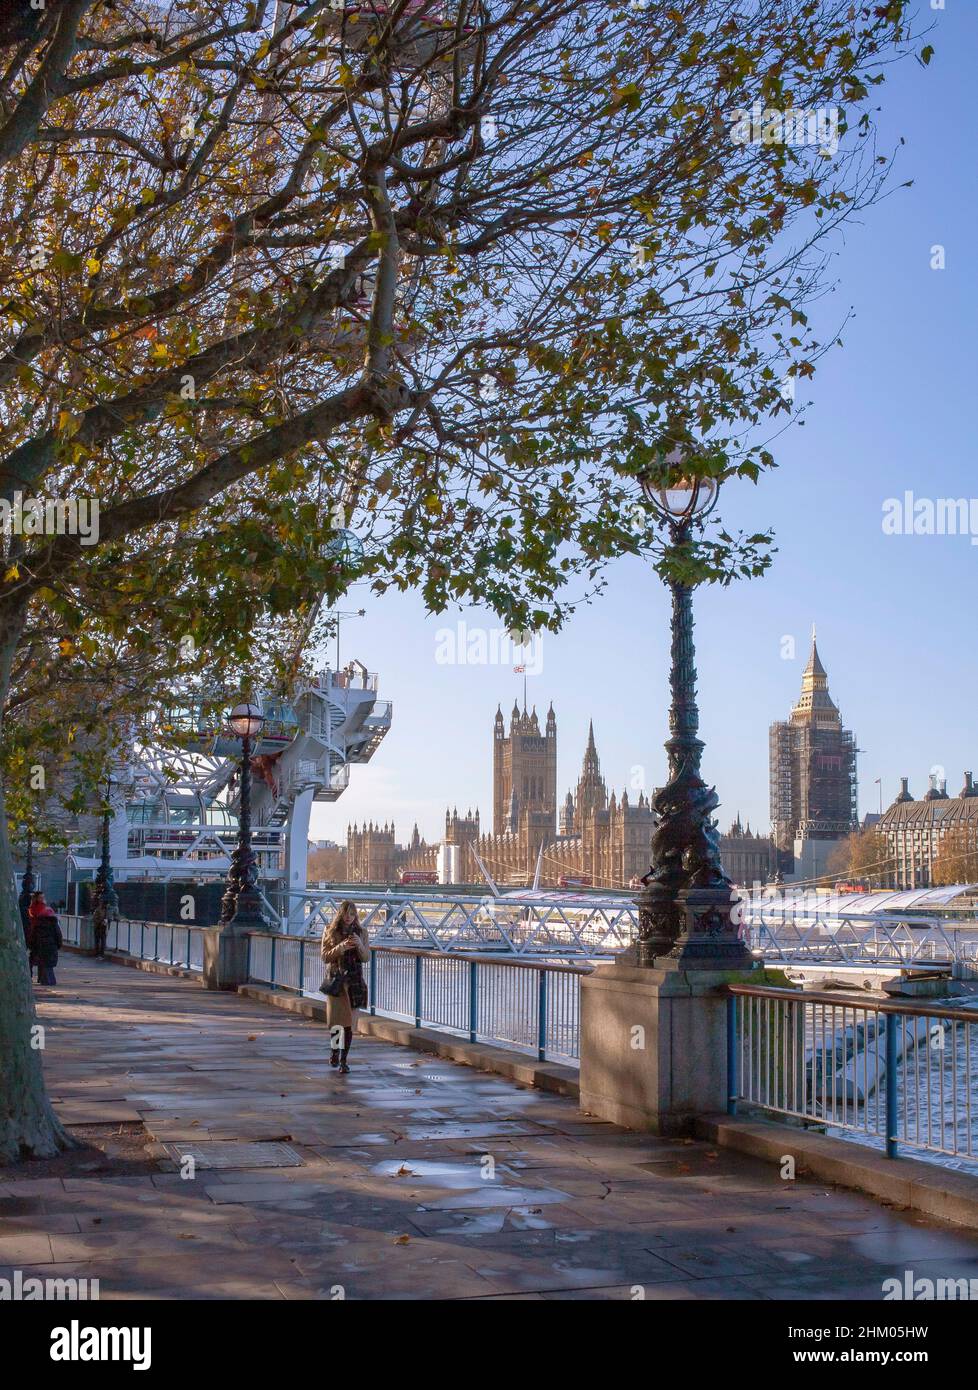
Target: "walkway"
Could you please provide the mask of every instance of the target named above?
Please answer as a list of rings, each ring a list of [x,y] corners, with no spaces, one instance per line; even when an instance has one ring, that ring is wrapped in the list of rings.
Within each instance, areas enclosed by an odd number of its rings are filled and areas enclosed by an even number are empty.
[[[206,993],[196,983],[67,956],[59,969],[59,989],[41,1004],[50,1088],[64,1120],[77,1124],[142,1122],[176,1156],[202,1141],[219,1141],[231,1161],[188,1178],[152,1165],[127,1177],[20,1177],[0,1169],[0,1276],[98,1278],[103,1298],[145,1296],[160,1298],[425,1298],[878,1299],[887,1276],[978,1277],[978,1235],[887,1209],[874,1200],[802,1180],[784,1183],[775,1167],[699,1143],[638,1136],[581,1115],[570,1101],[372,1039],[357,1039],[348,1078],[328,1069],[324,1028],[234,996]],[[245,1168],[240,1143],[283,1142],[301,1158],[301,1166]]]

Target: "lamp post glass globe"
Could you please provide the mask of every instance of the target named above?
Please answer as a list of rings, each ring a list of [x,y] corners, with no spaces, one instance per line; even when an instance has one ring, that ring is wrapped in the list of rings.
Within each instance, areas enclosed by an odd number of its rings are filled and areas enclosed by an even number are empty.
[[[260,732],[265,719],[258,706],[250,703],[241,703],[234,708],[228,717],[228,724],[233,733],[241,739],[254,739]]]
[[[337,562],[340,568],[346,571],[355,571],[362,565],[364,554],[364,545],[356,533],[346,528],[336,528],[324,546],[325,554]]]
[[[697,518],[705,516],[711,509],[716,499],[719,485],[715,478],[688,477],[682,474],[663,482],[661,472],[647,475],[641,478],[641,486],[646,498],[655,509],[668,520],[677,525],[687,524]],[[671,471],[682,468],[685,460],[684,454],[677,448],[664,458],[663,463]]]

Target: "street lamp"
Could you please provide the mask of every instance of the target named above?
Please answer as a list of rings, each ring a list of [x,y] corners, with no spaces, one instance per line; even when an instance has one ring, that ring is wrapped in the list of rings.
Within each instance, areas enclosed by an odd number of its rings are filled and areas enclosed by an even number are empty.
[[[110,915],[118,912],[118,898],[115,890],[110,858],[110,835],[112,780],[110,776],[106,783],[106,797],[103,809],[101,833],[101,862],[94,881],[93,908],[99,907],[103,909],[106,921]]]
[[[25,865],[18,902],[18,907],[26,940],[29,926],[29,911],[32,893],[34,889],[33,858],[33,836],[32,829],[28,826],[27,835]]]
[[[252,741],[259,735],[265,719],[258,706],[247,702],[236,705],[228,717],[227,724],[232,733],[243,741],[240,774],[240,807],[237,843],[232,855],[226,890],[222,900],[221,925],[236,933],[264,929],[265,925],[257,885],[257,864],[251,841],[251,757]]]
[[[692,600],[694,584],[669,575],[665,578],[672,595],[669,737],[665,745],[670,779],[651,799],[656,821],[652,841],[652,864],[636,902],[639,909],[637,962],[648,967],[667,958],[677,969],[726,970],[751,967],[753,958],[731,919],[732,884],[721,866],[718,832],[711,813],[720,805],[715,789],[704,784],[700,772],[703,743],[699,738]],[[712,478],[700,478],[683,473],[684,455],[676,449],[664,459],[664,470],[640,479],[650,509],[668,536],[662,551],[678,551],[689,544],[694,531],[701,528],[717,503],[720,482]]]

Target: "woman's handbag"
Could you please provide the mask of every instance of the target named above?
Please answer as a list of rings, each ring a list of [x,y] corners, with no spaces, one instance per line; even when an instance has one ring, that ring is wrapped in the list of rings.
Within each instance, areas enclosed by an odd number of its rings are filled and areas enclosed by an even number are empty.
[[[324,978],[324,980],[320,987],[320,991],[326,995],[332,997],[337,997],[342,993],[345,986],[344,972],[334,971]]]

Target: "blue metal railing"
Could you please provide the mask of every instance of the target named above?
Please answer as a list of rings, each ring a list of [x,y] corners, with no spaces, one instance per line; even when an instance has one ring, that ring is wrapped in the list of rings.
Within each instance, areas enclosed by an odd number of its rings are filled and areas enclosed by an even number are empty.
[[[579,1016],[580,976],[590,973],[590,967],[457,953],[449,954],[405,947],[374,946],[371,950],[369,969],[369,1013],[410,1021],[417,1027],[433,1027],[476,1041],[489,1041],[534,1054],[541,1060],[577,1061],[579,1057]],[[302,938],[259,932],[252,936],[248,976],[252,981],[316,997],[325,970],[317,952]]]
[[[978,1159],[978,1093],[978,1011],[943,1003],[921,1003],[748,985],[729,986],[727,1021],[728,1112],[735,1115],[740,1101],[754,1108],[852,1134],[896,1159],[902,1147],[951,1158]]]
[[[123,918],[109,924],[106,939],[106,950],[122,952],[139,958],[179,966],[194,971],[203,969],[203,928],[187,925],[132,920]],[[60,918],[66,944],[79,945],[82,916],[66,915]]]

